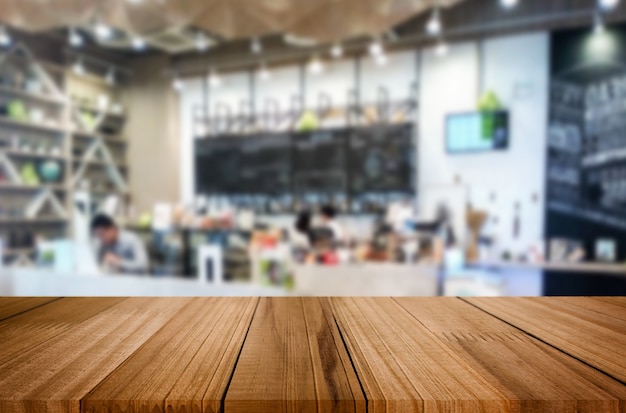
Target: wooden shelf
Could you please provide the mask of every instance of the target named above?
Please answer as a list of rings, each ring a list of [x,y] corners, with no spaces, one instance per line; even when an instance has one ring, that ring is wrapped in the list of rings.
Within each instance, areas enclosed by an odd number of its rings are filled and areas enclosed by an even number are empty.
[[[21,97],[30,101],[36,102],[63,107],[67,102],[61,99],[52,96],[37,94],[23,90],[8,86],[0,85],[0,94],[4,94],[13,96],[17,96]]]
[[[69,221],[64,218],[52,218],[54,217],[46,218],[37,218],[15,217],[0,217],[0,225],[12,225],[35,224],[47,225],[54,224],[65,224]]]
[[[80,111],[84,111],[89,112],[96,114],[104,114],[108,117],[114,118],[118,118],[122,120],[126,119],[126,115],[124,112],[120,113],[114,112],[110,110],[106,109],[103,110],[93,106],[82,104],[73,104],[74,108]]]
[[[38,191],[47,189],[51,189],[55,191],[66,191],[69,189],[65,186],[60,184],[44,184],[32,185],[20,184],[0,183],[0,190],[9,191],[21,191],[25,192]]]
[[[0,149],[0,152],[6,153],[8,155],[12,157],[31,159],[37,159],[56,160],[65,162],[67,161],[67,157],[60,155],[40,154],[40,153],[15,150],[11,149],[7,150]]]
[[[75,138],[86,140],[91,140],[99,138],[103,140],[104,142],[112,144],[121,145],[127,145],[128,143],[126,140],[118,138],[109,137],[98,132],[77,131],[73,131],[72,134]]]
[[[86,161],[80,158],[73,158],[73,162],[76,163],[82,163],[86,164],[90,166],[101,166],[106,167],[111,166],[115,166],[121,169],[129,169],[128,165],[127,165],[123,163],[117,163],[117,162],[112,164],[108,162],[100,160],[94,160]]]
[[[37,131],[48,132],[59,134],[66,134],[68,130],[60,126],[51,126],[43,124],[39,124],[27,121],[16,120],[5,116],[0,116],[0,125],[12,126],[24,129],[37,130]]]

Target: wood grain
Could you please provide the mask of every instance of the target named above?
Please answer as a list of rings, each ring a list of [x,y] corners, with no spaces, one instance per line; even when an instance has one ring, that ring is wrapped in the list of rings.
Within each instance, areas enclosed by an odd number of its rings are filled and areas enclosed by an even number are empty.
[[[0,321],[22,313],[32,309],[46,304],[53,301],[58,300],[58,298],[38,297],[10,297],[0,299]]]
[[[371,298],[122,298],[0,299],[0,383],[0,413],[147,413],[370,412],[523,413],[527,412],[626,413],[626,386],[623,381],[626,326],[626,297],[566,298],[537,299]]]
[[[251,326],[225,400],[225,411],[229,413],[242,412],[365,412],[366,406],[363,394],[333,319],[328,299],[308,298],[262,298]]]
[[[32,412],[63,413],[67,412],[76,413],[80,411],[80,400],[127,358],[181,308],[187,299],[168,299],[70,298],[56,301],[4,321],[0,326],[0,411],[13,413]]]
[[[334,298],[332,301],[336,316],[367,398],[369,412],[388,412],[392,411],[411,412],[508,412],[508,402],[505,395],[472,370],[397,303],[388,298]]]
[[[218,412],[245,336],[257,303],[258,298],[194,298],[138,350],[83,399],[82,406],[83,412],[206,412]]]
[[[626,387],[595,369],[585,365],[568,355],[528,336],[519,330],[456,298],[428,298],[419,300],[398,298],[396,301],[450,349],[471,369],[504,395],[509,402],[509,411],[531,411],[608,412],[618,412],[619,403],[626,401]],[[569,377],[563,382],[562,377]]]
[[[601,299],[580,297],[572,298],[549,297],[549,298],[468,298],[466,301],[555,347],[571,355],[625,383],[626,379],[626,298],[617,298]]]

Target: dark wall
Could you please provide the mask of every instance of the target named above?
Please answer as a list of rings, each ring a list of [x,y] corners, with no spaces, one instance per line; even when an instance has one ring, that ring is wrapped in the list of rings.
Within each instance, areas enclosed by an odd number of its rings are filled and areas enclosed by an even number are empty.
[[[546,239],[561,237],[577,240],[583,243],[587,252],[587,259],[595,259],[595,244],[598,239],[611,239],[617,243],[619,261],[626,261],[626,25],[612,25],[599,34],[590,29],[562,31],[553,34],[552,39],[550,120],[548,143],[546,233]]]

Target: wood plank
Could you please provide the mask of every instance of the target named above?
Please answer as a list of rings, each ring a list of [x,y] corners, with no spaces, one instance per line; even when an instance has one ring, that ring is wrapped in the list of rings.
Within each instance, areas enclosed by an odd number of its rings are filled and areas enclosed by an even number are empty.
[[[405,412],[433,412],[437,411],[456,412],[506,412],[508,403],[504,395],[490,385],[463,363],[439,341],[395,302],[388,298],[332,298],[337,320],[344,337],[368,401],[368,412],[400,411]]]
[[[83,412],[218,412],[238,356],[259,298],[193,298],[190,303],[165,325],[135,353],[85,397],[81,403]]]
[[[551,297],[549,298],[470,298],[464,300],[546,342],[625,383],[626,383],[626,358],[624,354],[626,347],[626,325],[623,308],[626,298],[615,298],[613,303],[603,300],[579,298],[574,299]]]
[[[626,386],[598,371],[559,351],[482,311],[456,298],[443,298],[411,299],[397,298],[396,301],[471,368],[506,396],[513,411],[619,412],[619,403],[626,401]]]
[[[64,298],[7,320],[0,324],[0,382],[0,411],[13,413],[66,412],[77,413],[80,409],[80,400],[180,310],[190,300],[185,298],[163,298],[159,299],[141,298],[126,299],[116,298]]]
[[[0,322],[6,319],[20,314],[54,301],[59,298],[47,297],[5,297],[0,300]]]
[[[225,399],[225,413],[286,412],[365,412],[366,404],[359,384],[334,321],[328,299],[312,298],[262,298],[253,321]]]

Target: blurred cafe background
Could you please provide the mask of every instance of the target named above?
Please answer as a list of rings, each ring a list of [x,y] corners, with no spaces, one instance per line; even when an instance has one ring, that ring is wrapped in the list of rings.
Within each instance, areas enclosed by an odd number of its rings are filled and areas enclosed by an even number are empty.
[[[0,1],[0,295],[208,295],[461,296],[626,295],[626,4],[618,0],[327,0],[304,2],[292,0],[226,1],[97,0],[80,2],[65,0]]]

